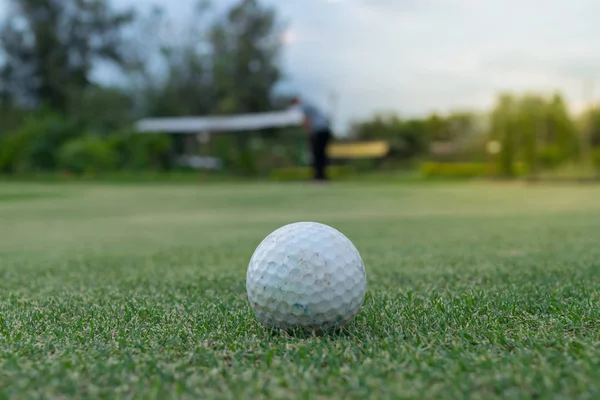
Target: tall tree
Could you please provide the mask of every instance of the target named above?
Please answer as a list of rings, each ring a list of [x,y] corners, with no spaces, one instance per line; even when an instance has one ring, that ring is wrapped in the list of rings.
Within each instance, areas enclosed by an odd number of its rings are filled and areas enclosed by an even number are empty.
[[[547,110],[547,101],[543,97],[531,94],[525,94],[519,101],[518,106],[517,115],[521,140],[520,143],[522,150],[524,160],[527,164],[530,172],[535,173],[538,168],[538,153],[548,145],[547,140],[547,125],[545,117]]]
[[[190,14],[190,21],[180,23],[179,32],[186,32],[176,41],[167,41],[154,37],[154,49],[159,55],[159,72],[148,73],[144,80],[146,87],[142,90],[149,114],[159,116],[221,114],[268,111],[277,106],[277,99],[273,97],[273,89],[282,76],[278,62],[281,49],[281,29],[275,10],[264,6],[258,0],[242,0],[228,9],[224,15],[211,19],[215,15],[209,2],[202,0]],[[156,11],[148,25],[153,28],[166,25],[170,22],[165,14]]]
[[[22,106],[37,106],[45,103],[60,111],[66,111],[70,96],[77,93],[90,84],[92,70],[101,62],[112,62],[119,66],[124,66],[127,62],[127,53],[123,39],[123,30],[134,18],[134,13],[130,11],[121,12],[113,11],[106,0],[8,0],[10,12],[0,24],[0,98],[6,103]]]
[[[146,47],[141,55],[152,62],[142,63],[137,75],[135,91],[138,99],[146,113],[155,116],[203,115],[209,113],[214,102],[214,87],[208,67],[211,59],[207,51],[210,24],[207,20],[211,11],[210,2],[202,0],[189,12],[189,21],[180,21],[175,25],[162,8],[154,8],[150,16],[143,20],[144,24],[140,32]],[[177,32],[169,35],[175,28]]]
[[[214,112],[229,113],[252,112],[261,112],[272,108],[272,98],[274,86],[278,83],[282,76],[279,64],[279,57],[282,44],[281,39],[282,27],[278,21],[275,9],[263,5],[257,0],[242,0],[230,9],[224,19],[217,22],[211,30],[210,43],[212,54],[211,72],[217,92],[217,108]]]
[[[502,144],[498,162],[499,162],[499,173],[504,176],[509,177],[515,175],[515,162],[517,161],[519,136],[517,113],[518,109],[518,101],[512,94],[504,93],[499,95],[495,108],[491,111],[491,138],[497,140]]]
[[[392,114],[390,115],[376,115],[371,119],[355,123],[353,127],[353,138],[359,140],[385,140],[393,147],[394,153],[394,157],[401,159],[411,159],[425,153],[429,144],[430,130],[429,119],[403,119],[396,115]]]
[[[581,126],[581,131],[589,145],[596,148],[600,147],[600,107],[596,106],[586,110],[582,117]]]
[[[559,94],[555,94],[549,102],[547,114],[548,130],[548,135],[560,151],[561,155],[564,160],[573,159],[579,155],[579,145],[575,125],[570,115],[563,97]]]

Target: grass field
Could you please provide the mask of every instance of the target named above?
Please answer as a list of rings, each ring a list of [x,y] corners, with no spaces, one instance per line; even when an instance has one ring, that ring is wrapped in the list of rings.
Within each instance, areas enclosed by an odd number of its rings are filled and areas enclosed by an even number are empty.
[[[471,184],[397,185],[347,183],[325,187],[288,184],[125,185],[2,183],[0,187],[0,398],[239,398],[391,398],[400,399],[475,398],[600,399],[600,186],[563,187]],[[369,290],[361,313],[342,335],[320,337],[296,337],[266,331],[255,320],[245,297],[245,271],[251,254],[262,238],[280,225],[299,220],[312,220],[332,224],[352,239],[366,262]]]

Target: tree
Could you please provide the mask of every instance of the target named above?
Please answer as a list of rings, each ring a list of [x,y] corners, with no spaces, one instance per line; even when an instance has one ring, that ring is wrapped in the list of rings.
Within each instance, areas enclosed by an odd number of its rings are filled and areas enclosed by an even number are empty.
[[[275,9],[261,5],[258,0],[242,0],[229,10],[225,18],[215,23],[210,32],[210,44],[212,59],[210,69],[217,91],[216,96],[217,100],[215,112],[224,113],[246,113],[272,110],[272,98],[274,86],[280,81],[282,74],[279,65],[279,56],[282,44],[281,39],[282,27],[278,21]]]
[[[263,6],[256,0],[241,0],[220,17],[212,21],[207,20],[212,10],[208,2],[201,0],[191,14],[189,23],[181,30],[183,39],[176,41],[165,41],[145,33],[146,41],[154,42],[151,50],[159,54],[161,69],[157,74],[144,70],[142,84],[143,100],[147,106],[147,113],[156,116],[223,114],[270,111],[279,105],[279,100],[273,96],[274,88],[281,78],[279,63],[281,27],[274,9]],[[161,10],[156,10],[147,25],[153,28],[169,23]]]
[[[59,111],[66,112],[70,96],[77,93],[90,85],[92,72],[99,62],[111,62],[122,68],[128,64],[127,51],[123,38],[123,29],[135,19],[132,11],[118,12],[111,10],[106,0],[9,0],[10,12],[0,24],[0,96],[5,105],[13,105],[34,107],[45,104]]]
[[[377,115],[371,119],[354,124],[353,130],[353,134],[356,139],[365,141],[376,140],[385,140],[392,146],[395,157],[403,159],[410,159],[420,155],[424,154],[427,148],[429,131],[428,130],[428,121],[419,119],[411,119],[405,120],[396,115]]]
[[[600,107],[594,107],[587,110],[584,114],[582,120],[582,130],[586,137],[588,141],[590,146],[596,148],[600,147]]]
[[[94,132],[101,133],[108,133],[120,130],[134,122],[134,102],[132,94],[123,88],[116,86],[115,87],[96,85],[91,85],[83,90],[80,90],[77,96],[71,96],[68,107],[70,119],[78,123],[79,126],[86,127]]]
[[[211,59],[207,49],[210,24],[207,20],[210,9],[210,2],[200,1],[190,12],[188,21],[178,22],[177,27],[170,21],[162,8],[156,6],[147,18],[143,18],[138,33],[140,37],[139,41],[145,44],[137,56],[141,59],[152,59],[152,63],[139,62],[139,67],[131,76],[132,90],[135,94],[136,102],[144,114],[160,117],[167,116],[202,115],[209,113],[215,100],[213,81],[208,68]],[[178,33],[171,36],[167,34],[174,30]],[[158,33],[168,33],[163,35]]]
[[[452,138],[449,137],[449,132],[447,128],[446,120],[441,116],[437,113],[432,113],[428,118],[427,116],[426,122],[429,139],[433,141],[448,141]]]
[[[559,94],[555,94],[549,102],[547,109],[548,139],[559,149],[562,160],[573,160],[579,155],[579,144],[574,123],[568,111],[563,97]]]
[[[482,129],[480,117],[475,113],[467,111],[455,111],[450,113],[445,117],[446,123],[445,122],[446,128],[445,139],[449,141],[464,143],[473,140],[473,137],[480,134]]]
[[[545,99],[539,96],[531,94],[527,94],[518,100],[517,113],[516,117],[518,121],[519,128],[521,152],[530,172],[536,172],[538,168],[538,153],[542,146],[542,151],[547,144],[546,139],[547,124],[546,117],[548,107]]]
[[[517,116],[518,104],[516,99],[511,94],[503,93],[498,98],[497,103],[491,114],[491,139],[498,140],[501,144],[501,149],[499,157],[499,172],[501,176],[511,177],[515,175],[515,164],[518,154],[518,140],[519,136]]]
[[[531,173],[535,173],[540,168],[554,168],[569,160],[573,160],[578,156],[579,148],[575,125],[568,112],[564,101],[558,93],[550,97],[529,93],[521,96],[513,96],[505,93],[499,97],[497,104],[491,115],[492,127],[492,139],[499,140],[502,144],[502,150],[500,154],[500,171],[505,175],[514,175],[513,166],[515,162],[520,161],[524,162]]]

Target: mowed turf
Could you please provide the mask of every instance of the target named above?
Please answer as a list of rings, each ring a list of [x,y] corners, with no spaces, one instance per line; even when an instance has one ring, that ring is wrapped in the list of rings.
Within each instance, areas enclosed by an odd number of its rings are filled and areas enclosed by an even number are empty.
[[[337,184],[327,187],[291,184],[134,185],[130,186],[2,184],[0,190],[0,398],[192,398],[297,398],[316,399],[339,398],[479,398],[595,399],[600,398],[600,186],[549,187],[512,184],[401,185],[385,184]],[[257,323],[246,299],[245,276],[248,260],[261,240],[279,225],[307,219],[331,224],[351,238],[363,256],[368,274],[368,293],[360,315],[343,333],[325,337],[295,336],[270,332]]]

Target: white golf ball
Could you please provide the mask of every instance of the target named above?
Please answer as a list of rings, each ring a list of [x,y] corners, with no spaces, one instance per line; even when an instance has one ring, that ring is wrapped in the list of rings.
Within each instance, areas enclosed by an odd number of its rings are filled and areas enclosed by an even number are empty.
[[[271,328],[291,329],[300,328],[305,330],[321,332],[341,327],[351,321],[358,313],[363,303],[366,291],[366,273],[363,261],[357,249],[347,237],[337,230],[329,226],[313,222],[299,222],[284,226],[274,231],[261,242],[250,259],[247,272],[246,283],[248,299],[259,322]]]

